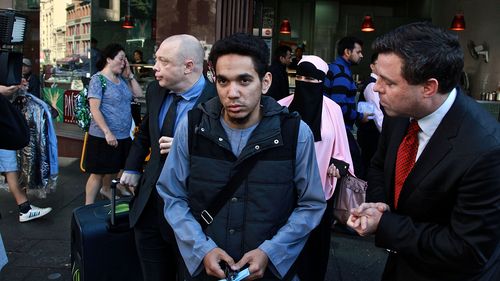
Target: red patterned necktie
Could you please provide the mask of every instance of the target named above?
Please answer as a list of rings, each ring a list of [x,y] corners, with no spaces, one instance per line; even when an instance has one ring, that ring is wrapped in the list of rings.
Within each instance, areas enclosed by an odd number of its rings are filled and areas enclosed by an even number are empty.
[[[410,123],[407,133],[400,145],[398,149],[396,162],[395,175],[395,193],[394,202],[395,208],[397,208],[399,196],[402,189],[404,183],[408,175],[412,169],[415,163],[418,147],[418,133],[420,129],[417,122],[414,118]]]

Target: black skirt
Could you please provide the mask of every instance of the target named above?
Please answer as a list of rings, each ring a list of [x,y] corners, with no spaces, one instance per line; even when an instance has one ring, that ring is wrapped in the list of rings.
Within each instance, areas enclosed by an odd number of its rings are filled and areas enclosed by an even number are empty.
[[[85,168],[87,173],[98,174],[112,174],[117,173],[124,168],[125,164],[132,142],[131,138],[119,139],[117,147],[113,147],[107,144],[106,139],[90,135],[88,135],[85,154]]]

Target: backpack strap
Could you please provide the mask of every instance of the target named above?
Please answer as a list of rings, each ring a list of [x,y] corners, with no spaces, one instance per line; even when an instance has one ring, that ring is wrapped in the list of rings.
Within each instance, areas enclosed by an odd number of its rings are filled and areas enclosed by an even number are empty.
[[[257,162],[260,154],[256,154],[256,155],[249,157],[240,167],[221,190],[213,201],[208,204],[208,207],[201,212],[200,217],[196,218],[203,230],[204,229],[213,222],[213,219],[223,207],[240,185],[243,180],[247,177],[249,172]],[[196,130],[197,130],[202,117],[202,111],[198,107],[188,112],[188,144],[190,155],[196,144],[197,133]]]
[[[107,81],[105,77],[101,74],[98,74],[98,78],[99,78],[101,85],[102,92],[103,96],[105,91],[106,91],[107,85]]]
[[[300,123],[301,119],[299,113],[295,111],[281,116],[281,131],[290,135],[284,137],[291,140],[291,148],[292,146],[291,155],[293,173],[295,176],[295,170],[296,156],[298,137],[300,127]]]
[[[194,146],[197,142],[195,140],[197,136],[196,132],[197,132],[199,124],[200,124],[202,116],[202,112],[201,109],[195,107],[188,111],[188,144],[189,154],[190,156],[193,150],[194,152]]]

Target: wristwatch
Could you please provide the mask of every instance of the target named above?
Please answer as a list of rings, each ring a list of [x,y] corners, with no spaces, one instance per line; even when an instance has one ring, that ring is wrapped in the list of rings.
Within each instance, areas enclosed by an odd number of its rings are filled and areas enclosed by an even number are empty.
[[[134,79],[135,79],[135,77],[133,73],[131,73],[128,77],[128,81],[130,81]]]

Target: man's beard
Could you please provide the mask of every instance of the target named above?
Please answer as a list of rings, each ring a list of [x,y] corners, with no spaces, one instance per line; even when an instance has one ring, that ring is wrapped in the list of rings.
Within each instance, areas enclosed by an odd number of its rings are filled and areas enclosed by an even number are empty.
[[[237,118],[233,117],[232,118],[229,114],[228,117],[229,121],[236,124],[246,124],[250,118],[250,114],[245,115],[247,116]]]
[[[358,65],[360,63],[361,59],[357,61],[350,60],[351,64],[354,65]]]

